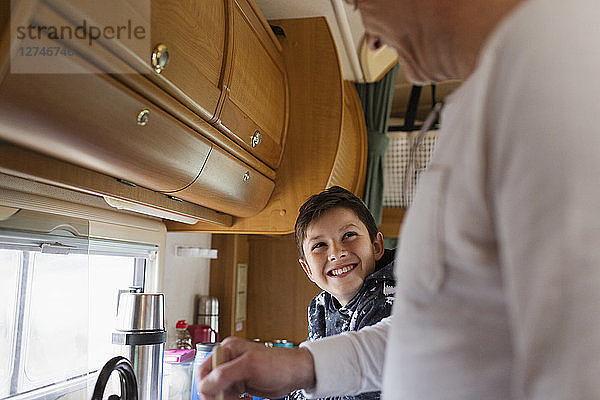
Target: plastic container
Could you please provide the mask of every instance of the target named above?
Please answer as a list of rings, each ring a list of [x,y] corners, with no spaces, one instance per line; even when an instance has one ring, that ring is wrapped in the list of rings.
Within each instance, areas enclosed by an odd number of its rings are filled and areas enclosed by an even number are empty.
[[[197,383],[199,376],[199,367],[202,363],[211,353],[213,348],[217,343],[200,343],[196,345],[196,354],[193,365],[192,380],[191,396],[191,400],[200,400],[201,398],[198,393],[197,388]]]
[[[195,355],[195,350],[191,349],[175,349],[171,350],[164,350],[164,361],[170,363],[189,362],[193,362]]]
[[[273,344],[273,347],[279,347],[290,348],[294,347],[294,343],[293,342],[289,342],[285,339],[280,339],[282,340],[275,340]]]
[[[165,350],[163,373],[163,383],[162,400],[174,400],[189,399],[191,395],[191,390],[193,363],[195,352],[194,350]]]
[[[192,338],[187,328],[188,326],[185,320],[181,320],[176,323],[176,340],[175,345],[176,349],[193,349],[192,342]]]

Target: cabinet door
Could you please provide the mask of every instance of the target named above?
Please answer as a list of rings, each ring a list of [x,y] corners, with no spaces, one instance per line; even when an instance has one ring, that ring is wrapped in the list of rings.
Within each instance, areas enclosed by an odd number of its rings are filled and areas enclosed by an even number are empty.
[[[8,74],[0,86],[0,139],[35,151],[157,191],[172,191],[182,189],[194,181],[201,169],[211,149],[211,144],[189,128],[146,100],[99,71],[76,55],[53,58],[58,70],[74,71],[77,67],[83,74]],[[46,38],[40,41],[40,46],[50,47],[57,46],[56,42]]]
[[[244,147],[275,170],[279,165],[287,127],[288,98],[286,73],[281,52],[276,47],[273,36],[267,32],[268,27],[261,19],[253,5],[245,0],[234,0],[232,10],[233,45],[230,77],[227,89],[227,96],[219,119],[218,126]]]
[[[169,194],[180,198],[219,211],[225,212],[232,215],[245,217],[254,215],[264,208],[274,189],[274,182],[269,179],[216,146],[214,145],[200,174],[193,184],[183,190]]]
[[[210,121],[215,115],[223,91],[224,59],[228,33],[226,28],[227,12],[226,4],[231,0],[112,0],[107,2],[94,0],[44,0],[60,15],[75,25],[81,25],[83,20],[90,25],[103,27],[114,26],[121,28],[130,23],[135,27],[148,28],[149,36],[144,29],[143,40],[127,40],[128,31],[111,40],[107,40],[101,37],[84,51],[87,57],[96,58],[95,47],[104,46],[116,56],[152,81],[204,119]],[[153,58],[160,46],[163,57],[157,59],[165,62],[167,58],[164,54],[168,54],[168,61],[158,73]],[[123,72],[112,64],[109,72]],[[27,0],[12,0],[18,3]]]
[[[150,76],[153,80],[171,94],[179,99],[205,119],[210,120],[215,114],[222,89],[224,57],[226,44],[226,0],[203,1],[199,0],[153,0],[151,12],[151,46],[154,51],[161,44],[167,47],[170,61],[160,74],[166,81],[156,76]]]

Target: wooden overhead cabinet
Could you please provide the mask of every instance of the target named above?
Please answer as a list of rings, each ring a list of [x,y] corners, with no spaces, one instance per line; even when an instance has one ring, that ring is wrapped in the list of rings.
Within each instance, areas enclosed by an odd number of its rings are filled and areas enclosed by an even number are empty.
[[[280,37],[289,85],[290,110],[288,132],[281,164],[277,172],[274,191],[266,207],[253,217],[235,218],[231,227],[222,227],[202,222],[192,225],[168,222],[167,227],[173,231],[204,231],[213,232],[283,234],[293,232],[298,209],[309,196],[333,185],[340,185],[360,196],[363,191],[367,157],[366,128],[359,98],[352,83],[343,81],[334,40],[325,18],[303,18],[268,22],[281,28],[286,37]]]
[[[336,183],[360,195],[366,162],[366,133],[353,85],[343,82],[335,43],[325,18],[272,21],[283,34],[277,37],[252,0],[116,0],[116,9],[96,0],[18,0],[0,3],[0,172],[180,214],[203,222],[193,225],[168,224],[170,230],[247,233],[287,233],[292,230],[297,209],[308,196]],[[77,28],[85,21],[89,26],[120,18],[146,21],[151,31],[146,46],[115,38],[73,40],[46,33],[33,42],[39,47],[68,49],[69,56],[19,59],[31,66],[45,66],[35,73],[21,74],[10,70],[9,60],[17,60],[19,45],[7,15],[12,15],[14,26]],[[151,5],[150,10],[133,6],[140,1]],[[31,155],[18,159],[8,153]]]
[[[233,15],[234,10],[244,9],[247,14],[254,9],[244,0],[234,7],[232,1],[192,1],[152,0],[150,24],[151,32],[149,51],[146,55],[124,41],[103,39],[93,43],[43,36],[36,41],[38,46],[68,48],[70,56],[53,58],[52,71],[28,74],[10,73],[8,68],[10,31],[8,21],[4,20],[2,46],[4,62],[0,85],[0,139],[49,158],[73,163],[73,175],[81,168],[113,177],[127,184],[137,185],[182,202],[190,202],[221,213],[245,217],[254,215],[266,206],[274,186],[275,168],[281,156],[287,123],[287,83],[281,54],[266,23],[262,24],[256,15],[246,21]],[[77,28],[83,20],[90,25],[109,20],[110,11],[96,2],[30,1],[15,1],[13,11],[15,25]],[[236,78],[245,74],[240,64],[237,73],[232,75],[233,55],[238,54],[242,63],[246,63],[248,42],[252,52],[260,43],[268,52],[253,54],[252,60],[258,72],[272,66],[277,73],[269,75],[261,74],[252,78],[273,89],[266,97],[280,96],[277,101],[265,102],[257,107],[255,95],[244,92],[252,80]],[[218,118],[226,98],[258,122],[249,128],[236,123],[243,117],[222,121]],[[243,29],[237,38],[245,44],[235,44],[233,20],[251,22],[255,41],[249,41]],[[0,171],[32,178],[35,168],[24,160],[22,167],[0,165]],[[237,140],[258,130],[263,133],[263,147],[252,146],[251,140]],[[72,178],[52,183],[72,187]],[[276,152],[261,150],[276,142]],[[98,186],[97,194],[106,194],[107,188]],[[234,83],[234,91],[227,88],[230,78]],[[123,1],[124,10],[134,11]]]
[[[171,192],[181,190],[192,183],[200,171],[207,158],[212,146],[210,142],[143,98],[102,74],[87,74],[9,74],[0,85],[0,104],[2,127],[0,133],[2,139],[26,148],[157,191]],[[69,62],[79,62],[85,67],[85,62],[73,55]],[[60,92],[60,102],[55,96]]]

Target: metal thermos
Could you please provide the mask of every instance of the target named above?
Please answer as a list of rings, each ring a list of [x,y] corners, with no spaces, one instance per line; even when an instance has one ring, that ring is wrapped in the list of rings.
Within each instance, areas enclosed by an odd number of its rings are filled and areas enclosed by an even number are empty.
[[[133,291],[121,293],[119,297],[116,329],[112,336],[112,343],[118,346],[118,354],[128,358],[133,365],[138,384],[139,400],[160,400],[162,393],[162,382],[164,351],[166,340],[166,333],[164,319],[164,295],[160,293],[141,293]]]
[[[217,298],[213,296],[196,296],[196,325],[203,325],[208,326],[212,329],[211,333],[210,342],[216,342],[220,339],[217,337],[219,329],[219,302]]]

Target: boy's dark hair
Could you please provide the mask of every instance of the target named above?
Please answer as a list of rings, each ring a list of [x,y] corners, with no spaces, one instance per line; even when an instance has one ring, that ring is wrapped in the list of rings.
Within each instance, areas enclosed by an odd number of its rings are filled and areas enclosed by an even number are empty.
[[[299,255],[301,259],[306,259],[302,245],[305,238],[308,227],[311,223],[321,217],[325,212],[338,207],[346,208],[354,212],[368,230],[371,242],[375,240],[378,230],[374,218],[362,200],[349,191],[339,186],[333,186],[317,194],[313,195],[300,207],[298,216],[295,225],[295,239]]]

